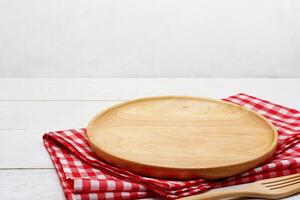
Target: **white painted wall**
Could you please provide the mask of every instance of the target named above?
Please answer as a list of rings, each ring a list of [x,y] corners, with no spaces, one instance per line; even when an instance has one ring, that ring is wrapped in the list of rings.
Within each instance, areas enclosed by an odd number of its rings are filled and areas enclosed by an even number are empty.
[[[108,77],[112,76],[131,77],[159,77],[163,76],[214,77],[300,77],[300,0],[295,0],[24,0],[0,0],[0,77],[40,77]]]

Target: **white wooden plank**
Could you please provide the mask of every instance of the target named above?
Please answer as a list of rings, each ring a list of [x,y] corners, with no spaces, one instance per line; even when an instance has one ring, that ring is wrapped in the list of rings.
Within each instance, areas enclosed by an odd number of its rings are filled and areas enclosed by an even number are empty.
[[[59,182],[58,178],[54,169],[43,169],[41,170],[0,170],[0,192],[1,196],[0,199],[11,200],[22,200],[26,199],[35,200],[59,200],[65,199],[62,189]]]
[[[300,93],[294,92],[299,90],[300,84],[299,79],[288,80],[278,79],[90,79],[0,79],[0,130],[0,169],[0,193],[4,195],[4,199],[64,199],[54,171],[50,169],[48,174],[47,170],[29,170],[29,168],[53,168],[50,158],[42,145],[42,133],[52,130],[80,127],[84,127],[90,118],[97,112],[120,101],[107,101],[111,100],[122,100],[145,96],[176,94],[206,96],[219,98],[241,92],[249,93],[285,105],[299,109],[299,101]],[[290,199],[300,199],[298,195]],[[12,170],[10,169],[23,168],[22,170]],[[48,181],[56,180],[53,184]],[[17,129],[28,129],[26,130],[15,130]]]
[[[120,102],[120,101],[50,101],[0,101],[0,130],[23,129],[32,129],[55,130],[63,129],[78,128],[85,127],[90,119],[97,113],[102,110],[108,107]],[[298,99],[291,96],[286,98],[292,103],[290,104],[296,105],[292,107],[299,109],[300,105]]]
[[[23,199],[38,200],[42,199],[45,200],[61,200],[65,199],[62,189],[55,171],[54,169],[49,169],[35,170],[29,169],[27,170],[0,170],[0,189],[1,199],[10,200],[25,200]],[[295,195],[284,199],[289,200],[298,200],[300,197],[300,195]]]
[[[78,79],[66,79],[20,78],[21,79],[12,78],[2,79],[0,81],[0,100],[125,100],[145,96],[149,96],[175,94],[187,95],[204,96],[219,98],[225,97],[236,93],[243,92],[267,99],[273,100],[279,103],[294,107],[296,106],[300,107],[299,103],[295,103],[297,99],[300,99],[300,93],[295,91],[300,91],[300,79],[202,79],[197,79],[161,78],[157,79],[153,78],[126,78]]]
[[[0,129],[42,129],[45,131],[50,131],[62,129],[79,128],[86,126],[90,118],[94,116],[98,112],[114,104],[119,103],[118,101],[101,101],[97,102],[95,101],[89,102],[73,101],[69,102],[63,101],[21,101],[0,101]]]
[[[10,130],[0,130],[0,169],[11,169],[34,168],[54,168],[49,155],[43,145],[42,138],[44,132],[41,130]]]

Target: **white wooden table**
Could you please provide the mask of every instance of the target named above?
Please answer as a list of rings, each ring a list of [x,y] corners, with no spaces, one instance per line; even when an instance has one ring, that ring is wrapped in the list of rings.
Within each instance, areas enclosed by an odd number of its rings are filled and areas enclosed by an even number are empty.
[[[89,119],[100,110],[121,101],[145,96],[166,95],[193,95],[220,98],[242,92],[266,99],[293,108],[300,109],[300,79],[169,79],[87,79],[39,79],[25,78],[21,79],[3,78],[0,83],[0,199],[22,199],[41,200],[64,199],[64,195],[50,159],[42,144],[42,136],[46,131],[85,127]],[[286,199],[300,199],[300,194]]]

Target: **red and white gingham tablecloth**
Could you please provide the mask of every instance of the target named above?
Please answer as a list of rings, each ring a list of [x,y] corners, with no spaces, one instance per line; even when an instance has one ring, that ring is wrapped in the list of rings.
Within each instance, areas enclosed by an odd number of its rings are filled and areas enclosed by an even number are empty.
[[[163,180],[144,177],[110,165],[99,159],[90,149],[86,136],[86,129],[75,129],[60,131],[46,133],[43,137],[44,144],[50,155],[60,179],[65,194],[67,199],[89,200],[104,199],[134,199],[154,197],[160,196],[164,198],[174,199],[199,193],[209,189],[226,186],[246,183],[268,178],[286,175],[296,173],[300,173],[300,112],[296,110],[275,104],[255,97],[240,93],[222,100],[237,104],[254,111],[264,116],[272,122],[278,130],[279,136],[278,147],[273,157],[265,164],[249,171],[236,176],[216,181],[210,181],[203,179],[185,181]]]

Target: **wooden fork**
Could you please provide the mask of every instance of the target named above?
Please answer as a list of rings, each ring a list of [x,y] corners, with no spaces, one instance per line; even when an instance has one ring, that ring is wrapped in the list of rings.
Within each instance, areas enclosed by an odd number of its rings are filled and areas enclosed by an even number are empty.
[[[183,198],[180,200],[217,200],[229,198],[233,198],[250,197],[255,198],[274,199],[278,199],[286,197],[300,192],[300,173],[297,174],[267,179],[251,183],[244,187],[237,189],[230,189],[219,191],[210,191],[200,194]]]

